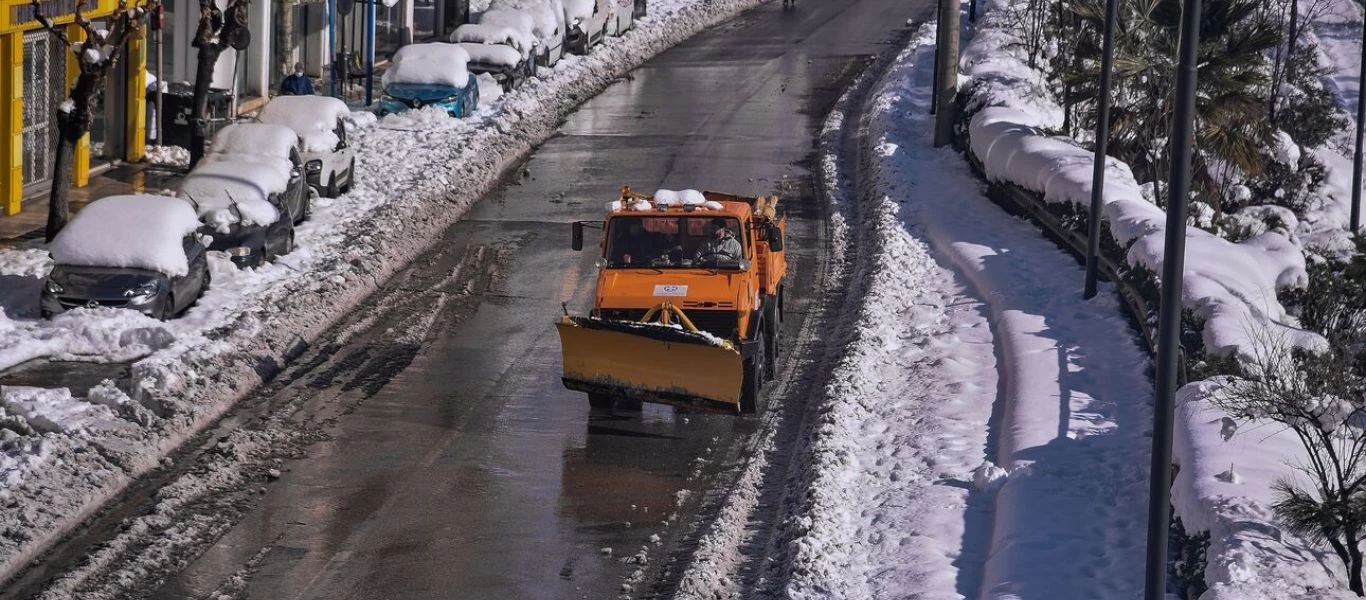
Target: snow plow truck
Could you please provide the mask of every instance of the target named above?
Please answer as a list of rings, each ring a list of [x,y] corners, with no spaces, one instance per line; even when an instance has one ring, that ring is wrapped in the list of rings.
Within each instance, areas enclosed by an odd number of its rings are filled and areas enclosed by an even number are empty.
[[[745,197],[712,192],[658,190],[652,197],[624,188],[619,200],[609,203],[606,220],[573,222],[572,249],[582,251],[585,227],[603,229],[593,309],[589,316],[564,315],[557,325],[563,353],[563,383],[568,389],[585,392],[594,407],[614,407],[619,401],[660,403],[711,412],[751,414],[760,410],[762,386],[776,373],[786,260],[783,248],[786,220],[777,196]]]

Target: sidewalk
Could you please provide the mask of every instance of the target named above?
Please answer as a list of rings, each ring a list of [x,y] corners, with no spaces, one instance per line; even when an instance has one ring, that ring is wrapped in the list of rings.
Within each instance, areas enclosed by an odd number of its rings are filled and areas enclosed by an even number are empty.
[[[73,214],[90,201],[110,195],[137,193],[155,193],[166,188],[173,188],[184,172],[174,167],[141,162],[119,164],[97,175],[91,175],[88,186],[71,189],[70,207]],[[43,239],[48,214],[49,202],[49,190],[45,187],[40,191],[25,197],[21,212],[16,215],[0,217],[0,247],[12,247]]]

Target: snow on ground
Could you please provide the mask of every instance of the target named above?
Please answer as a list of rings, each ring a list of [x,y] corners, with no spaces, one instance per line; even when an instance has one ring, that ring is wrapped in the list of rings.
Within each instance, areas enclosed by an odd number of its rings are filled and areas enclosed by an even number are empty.
[[[830,388],[831,404],[818,429],[814,483],[789,587],[791,597],[886,598],[914,593],[923,598],[1130,598],[1141,585],[1151,387],[1145,375],[1147,362],[1111,288],[1090,303],[1080,299],[1082,272],[1074,259],[1046,241],[1035,227],[1008,216],[985,197],[983,187],[956,152],[929,147],[933,25],[927,25],[871,98],[863,226],[876,227],[879,249],[868,276],[867,302],[859,318],[859,333]]]
[[[560,121],[580,103],[647,58],[760,2],[756,0],[656,0],[631,32],[595,48],[588,57],[569,57],[519,90],[481,107],[473,118],[460,121],[428,109],[375,120],[372,114],[356,115],[357,189],[338,199],[317,199],[313,218],[295,230],[299,249],[262,268],[238,271],[221,254],[211,257],[214,286],[184,317],[164,323],[127,311],[103,308],[74,310],[50,321],[37,319],[37,295],[51,263],[42,250],[0,249],[0,371],[34,359],[131,362],[130,407],[114,410],[123,420],[137,424],[136,436],[93,431],[81,435],[38,431],[8,409],[0,419],[0,481],[20,481],[0,489],[0,579],[4,578],[169,452],[219,416],[395,272],[414,257],[495,184],[502,171],[555,131]],[[90,390],[57,391],[53,403],[116,405],[106,385]]]

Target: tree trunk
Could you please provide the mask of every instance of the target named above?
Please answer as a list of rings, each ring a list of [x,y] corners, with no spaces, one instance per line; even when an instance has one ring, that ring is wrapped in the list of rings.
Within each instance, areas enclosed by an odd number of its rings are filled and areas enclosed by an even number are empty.
[[[1366,591],[1363,587],[1362,573],[1363,559],[1362,553],[1359,546],[1361,540],[1358,540],[1355,532],[1348,530],[1346,537],[1346,550],[1349,560],[1348,565],[1349,589],[1359,597],[1366,596]]]
[[[208,96],[214,73],[216,63],[222,51],[217,45],[198,47],[197,67],[193,95],[193,110],[190,155],[190,167],[193,168],[203,157],[207,141],[207,128]]]
[[[50,243],[69,221],[69,195],[74,183],[74,165],[76,144],[89,131],[92,121],[92,112],[97,91],[103,87],[104,74],[86,72],[79,76],[70,96],[71,106],[69,110],[59,110],[57,114],[58,142],[54,157],[54,171],[49,198],[49,212],[45,235],[46,241]]]
[[[293,72],[293,43],[295,39],[294,6],[294,0],[279,0],[280,8],[280,18],[276,33],[276,58],[280,66],[282,75],[287,76]]]

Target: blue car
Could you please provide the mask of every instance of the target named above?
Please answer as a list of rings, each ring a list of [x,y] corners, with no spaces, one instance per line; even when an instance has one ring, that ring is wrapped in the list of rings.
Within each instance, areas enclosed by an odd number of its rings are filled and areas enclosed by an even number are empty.
[[[466,85],[462,88],[446,85],[393,82],[385,86],[380,108],[380,116],[428,106],[437,106],[445,109],[452,117],[461,118],[469,116],[478,108],[479,92],[475,75],[471,72]]]

